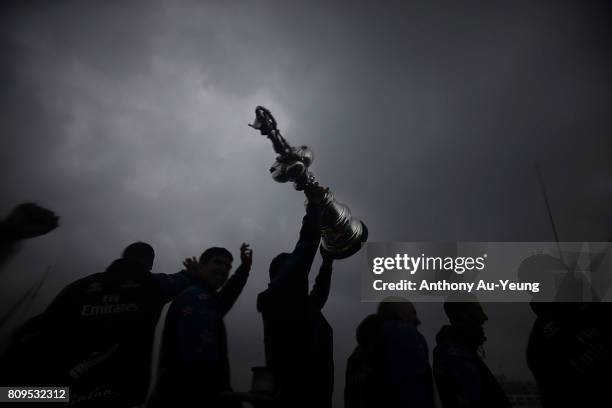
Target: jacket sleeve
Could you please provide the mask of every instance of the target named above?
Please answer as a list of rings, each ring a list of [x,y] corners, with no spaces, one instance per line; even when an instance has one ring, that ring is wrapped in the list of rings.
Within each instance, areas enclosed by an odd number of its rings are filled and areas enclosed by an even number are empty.
[[[157,283],[160,289],[163,303],[166,303],[172,300],[177,296],[185,289],[193,283],[192,279],[185,271],[181,271],[174,274],[152,274],[153,278]]]
[[[309,204],[304,217],[297,244],[280,271],[279,276],[270,283],[268,289],[271,293],[283,288],[285,288],[306,278],[309,272],[320,242],[320,206]]]
[[[241,293],[248,279],[250,268],[247,267],[241,264],[219,292],[218,298],[221,315],[225,315],[232,307]]]
[[[311,306],[319,310],[323,308],[328,298],[330,290],[332,270],[333,270],[331,259],[324,258],[323,262],[320,268],[313,287],[309,297]]]

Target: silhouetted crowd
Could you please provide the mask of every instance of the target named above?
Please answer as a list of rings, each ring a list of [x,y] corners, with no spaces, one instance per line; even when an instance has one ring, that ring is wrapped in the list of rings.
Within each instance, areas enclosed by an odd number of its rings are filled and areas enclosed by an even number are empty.
[[[70,388],[70,405],[85,407],[240,407],[244,402],[256,407],[331,407],[334,382],[333,329],[322,312],[330,292],[333,260],[327,252],[319,251],[321,204],[327,190],[317,185],[306,189],[307,207],[294,251],[277,255],[269,266],[269,285],[257,298],[257,310],[263,319],[265,366],[254,369],[253,388],[248,392],[234,392],[231,386],[225,317],[239,297],[248,280],[253,255],[248,243],[240,246],[240,264],[230,275],[235,259],[227,248],[209,247],[199,257],[186,259],[180,272],[173,274],[151,273],[156,253],[148,243],[133,242],[102,273],[95,273],[70,284],[57,295],[44,312],[27,321],[13,333],[10,345],[0,361],[0,386],[64,386]],[[390,298],[379,304],[376,313],[365,317],[356,330],[357,346],[347,360],[344,400],[346,408],[431,408],[436,406],[436,393],[445,408],[510,408],[509,399],[483,359],[484,325],[488,318],[478,301],[444,302],[444,310],[449,322],[438,331],[431,364],[428,344],[418,329],[420,322],[413,304],[402,298]],[[607,303],[546,303],[535,300],[531,305],[536,317],[527,349],[527,361],[539,387],[543,407],[607,407],[612,355],[612,332]],[[45,234],[57,227],[59,218],[52,212],[33,204],[21,204],[0,225],[0,263],[14,255],[21,241]],[[170,302],[163,331],[159,374],[149,398],[154,333],[164,305]],[[311,290],[308,277],[317,252],[321,252],[322,263]],[[550,259],[536,256],[524,261],[523,269],[543,268]],[[523,344],[517,344],[516,358],[522,358]]]

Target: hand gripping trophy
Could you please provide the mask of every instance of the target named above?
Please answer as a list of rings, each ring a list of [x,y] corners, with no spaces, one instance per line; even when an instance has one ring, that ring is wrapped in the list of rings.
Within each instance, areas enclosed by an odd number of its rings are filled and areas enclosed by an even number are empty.
[[[259,105],[255,110],[256,117],[254,123],[249,126],[260,131],[262,135],[267,136],[272,142],[274,150],[278,155],[270,170],[273,179],[279,183],[293,182],[296,190],[302,190],[317,183],[314,175],[308,170],[313,160],[313,152],[306,146],[294,147],[290,146],[280,133],[275,120],[270,111]],[[341,259],[349,257],[359,251],[363,243],[367,240],[368,230],[363,222],[351,216],[350,210],[347,206],[336,201],[332,192],[328,190],[322,204],[321,228],[322,240],[321,251],[336,259]]]

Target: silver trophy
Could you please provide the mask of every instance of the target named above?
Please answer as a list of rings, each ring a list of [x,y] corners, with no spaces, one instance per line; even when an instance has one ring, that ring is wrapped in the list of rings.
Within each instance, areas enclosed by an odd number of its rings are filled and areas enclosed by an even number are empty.
[[[300,191],[317,183],[314,175],[308,170],[313,160],[313,153],[307,146],[291,147],[282,136],[270,111],[259,105],[255,110],[256,117],[254,123],[249,126],[260,131],[262,135],[267,136],[272,142],[275,151],[278,155],[270,170],[273,179],[279,183],[293,182],[295,189]],[[350,209],[345,205],[336,201],[332,192],[328,191],[322,203],[321,231],[322,239],[321,251],[336,259],[346,258],[358,252],[362,245],[367,239],[368,232],[367,228],[363,222],[351,216]]]

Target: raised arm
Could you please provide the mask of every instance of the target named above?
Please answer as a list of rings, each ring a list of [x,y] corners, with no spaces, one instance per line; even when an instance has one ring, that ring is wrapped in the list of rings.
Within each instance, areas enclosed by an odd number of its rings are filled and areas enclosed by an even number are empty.
[[[290,255],[294,264],[298,264],[302,269],[309,270],[317,251],[320,241],[320,215],[321,211],[318,204],[309,203],[306,210],[306,213],[303,219],[298,241],[294,249]]]
[[[184,259],[183,263],[184,269],[174,274],[166,274],[160,273],[152,274],[153,279],[156,281],[160,290],[162,299],[162,303],[167,303],[174,299],[182,292],[196,281],[198,272],[198,261],[193,257]]]
[[[162,298],[162,303],[166,303],[172,300],[193,283],[193,277],[188,270],[183,270],[173,274],[164,274],[160,273],[152,274],[153,279],[156,281],[160,289]]]
[[[309,297],[311,305],[320,311],[324,306],[328,298],[330,290],[332,270],[333,270],[333,259],[329,257],[323,257],[323,261]]]
[[[269,283],[269,289],[273,291],[291,284],[300,282],[307,278],[320,242],[320,222],[321,210],[320,205],[327,193],[328,189],[315,185],[306,189],[305,193],[308,199],[308,203],[300,232],[298,241],[292,253],[290,254],[282,267],[278,277]]]
[[[12,211],[8,217],[0,221],[0,265],[8,259],[15,251],[18,243],[22,240],[31,238],[43,235],[58,227],[59,217],[49,210],[32,203],[24,203],[19,205]]]
[[[221,312],[224,316],[232,307],[241,293],[247,281],[252,263],[252,250],[250,249],[248,244],[243,243],[240,249],[241,255],[241,264],[218,293],[218,299],[220,303]]]

